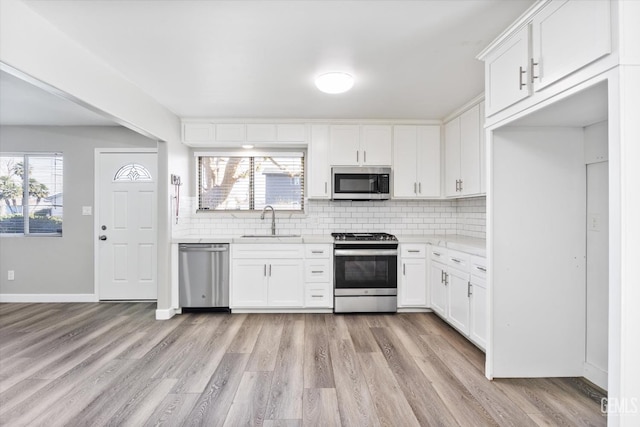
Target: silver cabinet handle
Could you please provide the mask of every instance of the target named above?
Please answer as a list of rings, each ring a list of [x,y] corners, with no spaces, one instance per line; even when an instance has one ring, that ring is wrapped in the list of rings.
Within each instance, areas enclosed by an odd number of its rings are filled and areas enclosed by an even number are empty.
[[[316,254],[324,254],[324,251],[322,250],[312,250],[311,253]]]
[[[451,258],[452,261],[458,263],[462,262],[461,261],[461,260],[455,258]]]
[[[359,162],[359,150],[357,150],[356,154],[357,152],[357,162]]]
[[[271,277],[272,273],[272,266],[273,265],[269,264],[269,277]]]
[[[324,183],[324,189],[325,187],[324,191],[326,195],[327,194],[327,190],[328,186],[327,182]]]
[[[310,271],[314,274],[318,274],[323,273],[325,272],[322,270],[314,270]]]
[[[446,287],[449,283],[448,280],[449,274],[445,272],[444,275],[445,279],[444,283]]]
[[[421,192],[421,183],[422,182],[418,183],[418,191],[421,195],[422,190]]]
[[[459,191],[462,192],[463,190],[463,181],[464,180],[460,179],[460,184]]]
[[[413,253],[418,253],[421,251],[417,250],[409,250],[406,252]]]
[[[487,271],[485,267],[477,266],[475,266],[476,269],[481,271],[485,272]]]
[[[471,291],[472,286],[470,280],[468,283],[468,295],[466,296],[470,297],[472,294],[472,289]]]
[[[531,84],[535,83],[534,82],[534,79],[538,79],[540,77],[535,75],[534,67],[540,64],[536,62],[535,63],[533,58],[530,58],[530,68]]]
[[[364,159],[364,163],[365,163],[367,162],[366,157],[366,150],[363,151],[364,157],[363,155]]]
[[[321,298],[324,296],[322,295],[313,295],[312,293],[311,297],[316,298]]]
[[[519,90],[523,90],[521,89],[526,86],[526,83],[523,82],[523,76],[526,72],[527,71],[522,69],[524,68],[521,66],[519,68]]]
[[[414,194],[417,194],[417,183],[414,182]]]
[[[444,270],[441,270],[441,283],[444,283],[444,274],[445,274]]]
[[[264,268],[263,274],[266,278],[267,272],[267,266],[265,263]]]
[[[406,264],[403,263],[403,275],[406,275]]]
[[[440,257],[442,255],[440,253],[436,252],[432,252],[433,255]]]

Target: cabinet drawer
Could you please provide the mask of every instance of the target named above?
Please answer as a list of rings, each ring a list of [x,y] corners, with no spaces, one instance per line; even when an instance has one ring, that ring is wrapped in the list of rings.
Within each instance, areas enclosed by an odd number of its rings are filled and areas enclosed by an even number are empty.
[[[314,283],[305,285],[305,307],[320,307],[329,308],[333,307],[333,289],[330,283]]]
[[[401,258],[424,258],[426,255],[426,244],[401,244]]]
[[[319,259],[317,260],[307,260],[305,263],[305,282],[331,282],[332,275],[332,271],[331,264],[330,260]]]
[[[484,279],[486,278],[486,258],[478,256],[470,256],[470,273],[475,276]]]
[[[325,244],[305,244],[305,258],[325,258],[327,259],[332,257],[333,246]]]
[[[465,253],[451,250],[449,250],[447,254],[447,263],[448,265],[459,269],[464,271],[468,270],[469,263],[469,259],[470,255]]]
[[[442,247],[435,246],[430,249],[430,258],[431,260],[438,261],[442,263],[447,263],[447,249]]]

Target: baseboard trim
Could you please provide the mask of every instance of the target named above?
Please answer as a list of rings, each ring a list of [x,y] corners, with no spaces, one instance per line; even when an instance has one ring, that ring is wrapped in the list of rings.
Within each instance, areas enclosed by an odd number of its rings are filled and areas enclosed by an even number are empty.
[[[99,300],[97,294],[0,294],[0,303],[77,303],[98,302]]]
[[[583,377],[604,390],[608,390],[608,373],[601,369],[588,362],[584,362],[584,370]]]
[[[156,320],[168,320],[172,318],[176,313],[176,309],[172,308],[168,308],[170,309],[157,309],[156,312]]]
[[[411,307],[398,307],[397,312],[400,313],[412,313],[425,312],[425,313],[429,312],[433,312],[433,310],[429,308]]]
[[[305,313],[326,314],[333,313],[333,309],[329,308],[293,308],[289,309],[285,308],[263,309],[255,308],[232,308],[230,312],[239,314],[244,313]]]

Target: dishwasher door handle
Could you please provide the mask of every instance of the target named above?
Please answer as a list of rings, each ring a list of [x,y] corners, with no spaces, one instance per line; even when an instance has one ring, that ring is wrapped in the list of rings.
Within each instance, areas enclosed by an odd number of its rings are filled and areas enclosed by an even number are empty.
[[[228,248],[205,248],[185,247],[180,247],[179,250],[181,252],[224,252],[228,251]]]

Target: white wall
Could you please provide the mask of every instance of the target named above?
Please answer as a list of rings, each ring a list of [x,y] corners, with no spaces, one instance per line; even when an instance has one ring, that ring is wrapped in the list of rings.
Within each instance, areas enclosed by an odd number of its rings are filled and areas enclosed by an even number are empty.
[[[585,156],[587,179],[587,254],[586,277],[586,334],[585,377],[601,387],[607,390],[608,352],[608,339],[609,267],[609,245],[608,184],[608,129],[607,122],[602,122],[585,128]]]
[[[490,354],[494,377],[581,376],[583,371],[585,340],[585,208],[586,201],[583,130],[579,128],[504,128],[494,131],[492,146],[492,204],[491,243],[489,257],[492,282],[491,305],[493,314],[492,323],[492,350]]]
[[[94,293],[94,216],[82,216],[82,206],[94,206],[94,148],[109,148],[156,147],[156,142],[122,127],[34,127],[2,126],[0,130],[1,150],[5,152],[40,151],[63,153],[64,163],[63,181],[64,187],[63,237],[26,237],[22,236],[0,237],[0,294],[60,294],[73,295]],[[15,281],[6,281],[8,269],[15,270]]]

